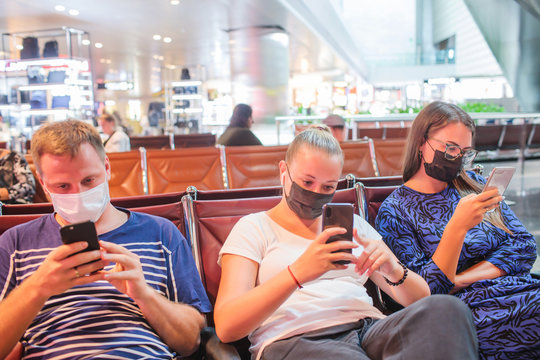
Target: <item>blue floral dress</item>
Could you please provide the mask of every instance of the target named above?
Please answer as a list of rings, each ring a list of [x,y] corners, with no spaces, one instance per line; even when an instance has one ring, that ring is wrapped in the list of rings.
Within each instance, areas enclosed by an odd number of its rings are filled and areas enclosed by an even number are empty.
[[[468,231],[465,238],[458,265],[457,274],[485,259],[508,274],[494,279],[478,281],[456,293],[471,309],[476,325],[482,359],[540,359],[540,281],[531,277],[530,271],[537,255],[535,239],[525,228],[506,204],[502,203],[501,208],[507,226],[514,235],[510,235],[484,221]],[[446,225],[450,219],[460,199],[458,191],[451,185],[441,192],[432,194],[424,194],[403,186],[394,191],[380,207],[376,220],[376,227],[386,243],[399,259],[411,269],[422,276],[430,286],[432,294],[448,294],[454,285],[432,260],[432,256],[436,250]],[[469,176],[479,182],[485,183],[485,179],[470,172]]]

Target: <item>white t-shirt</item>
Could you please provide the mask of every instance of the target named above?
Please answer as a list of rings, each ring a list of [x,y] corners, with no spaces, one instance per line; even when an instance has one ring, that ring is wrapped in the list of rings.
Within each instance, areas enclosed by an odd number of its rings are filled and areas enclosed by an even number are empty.
[[[107,153],[112,152],[123,152],[130,151],[130,141],[129,137],[125,132],[118,128],[105,142],[104,148]]]
[[[381,318],[385,316],[375,308],[363,285],[368,278],[364,275],[360,276],[354,270],[354,264],[349,264],[347,269],[330,271],[313,281],[303,284],[303,289],[297,289],[280,307],[248,336],[252,345],[250,349],[253,357],[259,358],[265,346],[280,339],[331,326],[353,322],[365,317]],[[251,259],[259,264],[256,285],[264,283],[295,261],[313,241],[294,234],[283,228],[275,222],[263,211],[242,217],[232,230],[220,252],[218,261],[220,265],[222,254],[238,255]],[[382,238],[366,221],[355,214],[354,225],[360,236],[376,239]],[[359,256],[364,249],[360,246],[352,250],[354,255]]]

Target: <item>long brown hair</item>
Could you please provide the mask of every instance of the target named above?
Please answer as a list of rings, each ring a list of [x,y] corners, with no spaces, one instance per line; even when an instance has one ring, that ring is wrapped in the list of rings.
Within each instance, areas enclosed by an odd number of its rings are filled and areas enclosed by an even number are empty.
[[[420,148],[430,136],[434,132],[443,128],[451,123],[459,122],[465,125],[471,132],[473,139],[475,134],[475,124],[471,117],[463,110],[456,105],[439,101],[435,101],[424,108],[417,116],[413,122],[407,138],[407,143],[403,168],[403,176],[404,182],[408,181],[413,175],[417,173],[423,163],[423,159],[420,152]],[[453,181],[454,186],[462,197],[472,193],[477,194],[482,191],[483,185],[469,177],[463,168],[458,175]],[[486,214],[483,220],[512,235],[505,223],[499,206],[495,211]]]

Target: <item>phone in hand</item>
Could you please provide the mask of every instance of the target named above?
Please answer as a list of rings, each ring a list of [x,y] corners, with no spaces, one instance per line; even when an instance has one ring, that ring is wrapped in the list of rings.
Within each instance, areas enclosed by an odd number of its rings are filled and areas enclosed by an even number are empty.
[[[354,215],[353,217],[354,210],[352,204],[344,203],[328,203],[323,206],[322,230],[333,227],[341,227],[346,229],[346,233],[332,236],[326,241],[329,242],[344,240],[352,241],[353,235],[353,223]],[[351,261],[342,260],[334,262],[338,264],[347,264]],[[352,249],[344,249],[338,251],[352,253]]]
[[[492,170],[482,191],[486,191],[486,189],[494,187],[498,189],[500,195],[503,195],[510,182],[512,177],[515,172],[515,167],[496,167],[492,169]]]
[[[69,244],[80,241],[86,241],[88,244],[87,248],[76,253],[76,254],[88,251],[99,250],[100,248],[99,242],[94,222],[90,221],[86,221],[84,222],[74,223],[66,225],[60,228],[60,232],[63,244]]]

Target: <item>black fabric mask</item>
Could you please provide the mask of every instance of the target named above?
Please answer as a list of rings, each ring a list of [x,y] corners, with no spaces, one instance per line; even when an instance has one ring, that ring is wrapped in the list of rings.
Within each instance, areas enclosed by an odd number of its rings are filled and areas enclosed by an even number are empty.
[[[431,177],[438,180],[448,183],[452,182],[458,175],[462,167],[462,157],[459,157],[453,160],[447,159],[444,152],[435,149],[435,154],[432,162],[428,163],[424,161],[424,166],[426,174]]]
[[[313,192],[303,188],[293,181],[289,172],[289,177],[291,180],[292,184],[288,197],[284,190],[287,204],[292,211],[298,215],[301,219],[312,220],[316,218],[322,214],[322,209],[323,205],[329,203],[332,199],[335,193],[328,194],[324,194]]]

